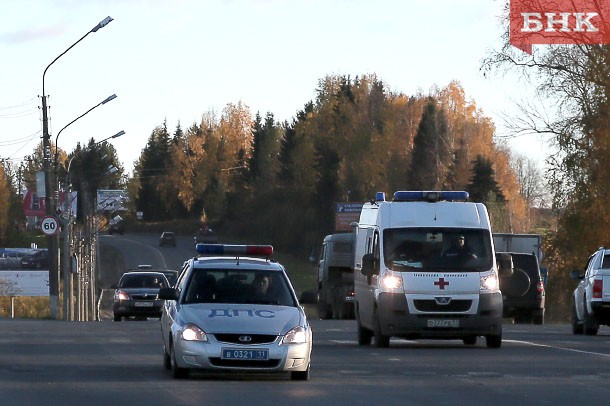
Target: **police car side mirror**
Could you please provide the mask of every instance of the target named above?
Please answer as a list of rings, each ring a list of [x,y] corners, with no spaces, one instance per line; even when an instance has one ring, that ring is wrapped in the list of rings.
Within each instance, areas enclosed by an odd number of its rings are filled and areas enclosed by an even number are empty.
[[[361,273],[367,277],[371,277],[375,272],[375,261],[374,257],[372,253],[367,253],[369,254],[365,254],[362,258],[362,264]]]
[[[160,288],[159,291],[158,298],[164,300],[178,300],[179,297],[178,290],[174,288]]]
[[[509,253],[501,253],[496,255],[499,271],[499,275],[505,277],[509,277],[513,275],[514,271],[514,267],[512,257]]]

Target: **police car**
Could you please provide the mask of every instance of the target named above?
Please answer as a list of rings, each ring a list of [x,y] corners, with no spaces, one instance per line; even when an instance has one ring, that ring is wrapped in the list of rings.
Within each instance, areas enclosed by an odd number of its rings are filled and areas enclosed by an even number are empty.
[[[273,247],[268,245],[242,245],[196,244],[197,252],[202,255],[186,261],[175,287],[160,290],[159,297],[165,300],[161,321],[164,365],[175,378],[186,378],[191,370],[222,371],[289,372],[292,380],[308,380],[312,345],[312,331],[283,266],[269,258],[273,252]]]

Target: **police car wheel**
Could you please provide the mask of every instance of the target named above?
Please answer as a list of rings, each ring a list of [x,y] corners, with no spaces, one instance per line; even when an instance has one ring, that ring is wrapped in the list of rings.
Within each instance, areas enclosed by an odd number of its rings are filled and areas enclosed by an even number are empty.
[[[171,370],[172,366],[172,362],[170,356],[167,351],[165,345],[163,347],[163,364],[166,370]]]
[[[176,361],[176,357],[173,344],[170,347],[171,364],[171,368],[172,376],[176,379],[183,379],[188,378],[189,372],[189,370],[185,368],[178,367]]]
[[[295,371],[291,372],[291,380],[302,381],[308,380],[309,378],[310,368],[309,365],[306,371]]]

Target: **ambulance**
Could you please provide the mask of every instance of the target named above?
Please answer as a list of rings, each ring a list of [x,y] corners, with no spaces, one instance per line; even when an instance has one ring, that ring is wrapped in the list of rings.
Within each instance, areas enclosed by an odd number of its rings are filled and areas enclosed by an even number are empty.
[[[485,204],[468,201],[469,195],[464,191],[397,191],[390,202],[386,200],[385,193],[379,191],[373,200],[363,206],[359,222],[353,224],[356,242],[354,259],[355,307],[359,345],[370,345],[373,339],[376,347],[389,347],[391,337],[410,339],[460,339],[466,345],[476,345],[478,337],[484,337],[488,348],[500,348],[502,341],[502,319],[503,303],[489,217]],[[503,273],[512,270],[509,258],[500,257]]]

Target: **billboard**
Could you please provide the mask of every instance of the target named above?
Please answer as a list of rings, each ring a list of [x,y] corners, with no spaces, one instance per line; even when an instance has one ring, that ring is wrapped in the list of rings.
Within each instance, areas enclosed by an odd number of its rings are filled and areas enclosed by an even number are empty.
[[[127,207],[128,197],[126,190],[105,190],[97,189],[96,212],[103,212],[107,211],[111,212],[118,211],[128,211]]]
[[[363,203],[336,203],[336,216],[335,231],[340,232],[348,231],[352,231],[350,224],[353,222],[358,222],[360,217],[360,213],[363,207]]]
[[[0,296],[49,296],[49,271],[43,271],[23,270],[13,271],[8,270],[6,271],[0,271]]]

